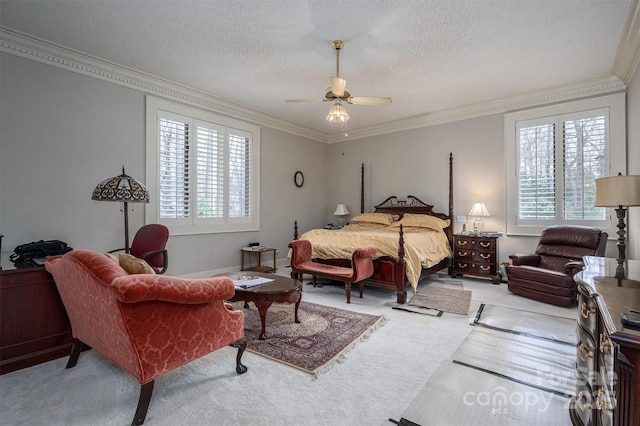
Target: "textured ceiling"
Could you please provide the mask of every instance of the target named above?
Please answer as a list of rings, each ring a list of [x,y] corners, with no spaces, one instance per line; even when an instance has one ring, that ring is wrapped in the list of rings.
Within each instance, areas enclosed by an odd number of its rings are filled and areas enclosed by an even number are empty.
[[[0,0],[0,25],[213,95],[330,135],[339,131],[339,125],[324,122],[330,103],[285,104],[285,98],[322,98],[335,70],[335,55],[330,42],[336,38],[346,41],[340,57],[340,75],[347,80],[347,88],[353,96],[392,96],[393,104],[386,106],[347,105],[350,130],[443,110],[510,97],[612,74],[628,11],[638,0],[421,0],[351,1],[311,0],[76,0],[20,1]]]

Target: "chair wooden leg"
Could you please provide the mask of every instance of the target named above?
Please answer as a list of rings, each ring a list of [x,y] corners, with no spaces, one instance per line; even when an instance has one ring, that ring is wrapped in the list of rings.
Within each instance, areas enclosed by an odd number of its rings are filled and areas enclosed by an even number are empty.
[[[312,275],[312,279],[313,287],[322,288],[323,286],[323,284],[317,282],[317,277],[314,275]]]
[[[362,298],[363,298],[363,294],[364,284],[362,281],[359,284],[359,297]]]
[[[351,283],[345,283],[345,287],[346,293],[347,302],[348,304],[350,303],[351,289]]]
[[[243,355],[246,348],[246,338],[241,338],[235,342],[230,345],[231,347],[238,348],[236,359],[236,372],[239,374],[243,374],[247,371],[247,367],[241,363],[241,359]]]
[[[86,345],[79,340],[74,338],[70,356],[67,363],[65,368],[70,369],[68,368],[73,368],[77,363],[79,356],[81,352],[84,348],[85,346]]]
[[[141,425],[144,423],[146,416],[150,403],[153,391],[154,381],[141,385],[141,390],[137,408],[132,422],[132,426],[136,426]]]

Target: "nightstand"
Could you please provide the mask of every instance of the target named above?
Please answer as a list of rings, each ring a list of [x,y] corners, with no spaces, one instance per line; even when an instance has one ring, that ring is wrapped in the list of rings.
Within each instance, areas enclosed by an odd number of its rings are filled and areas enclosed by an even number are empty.
[[[458,275],[470,275],[490,278],[494,285],[500,283],[497,265],[497,253],[498,237],[461,235],[454,235],[453,262],[451,277],[455,277]]]
[[[244,271],[271,272],[275,272],[277,270],[276,265],[276,256],[277,248],[263,248],[259,249],[241,248],[241,270]],[[272,251],[273,257],[273,267],[263,266],[261,265],[262,255],[264,253],[268,253]],[[245,269],[245,254],[255,254],[256,258],[256,266],[253,268],[249,268]]]

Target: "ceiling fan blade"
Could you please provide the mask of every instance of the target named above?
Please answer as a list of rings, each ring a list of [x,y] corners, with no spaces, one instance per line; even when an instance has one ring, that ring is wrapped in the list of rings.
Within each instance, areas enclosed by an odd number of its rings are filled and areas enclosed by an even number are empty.
[[[345,101],[350,104],[363,105],[369,105],[374,106],[390,104],[393,100],[389,97],[350,97]]]
[[[344,95],[346,84],[346,80],[342,79],[338,77],[331,77],[331,90],[335,97],[341,97]]]
[[[291,103],[308,102],[323,102],[328,100],[326,99],[289,99],[284,101],[287,103]]]

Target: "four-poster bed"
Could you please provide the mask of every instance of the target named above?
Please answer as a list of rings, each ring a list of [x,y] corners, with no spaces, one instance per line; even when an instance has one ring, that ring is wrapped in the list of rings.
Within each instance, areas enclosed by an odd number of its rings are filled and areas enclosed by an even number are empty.
[[[453,236],[453,155],[449,154],[449,204],[448,213],[436,213],[432,206],[409,194],[406,200],[400,200],[393,195],[374,207],[375,213],[365,213],[364,196],[364,164],[362,165],[361,182],[361,214],[351,219],[353,223],[340,230],[315,229],[301,234],[300,239],[308,239],[312,243],[314,260],[340,266],[350,266],[350,254],[354,246],[365,244],[373,244],[379,249],[374,262],[374,274],[363,283],[367,286],[395,290],[398,303],[403,304],[407,301],[407,282],[415,290],[420,279],[451,266],[451,251]],[[298,239],[297,220],[294,226],[294,239]]]

